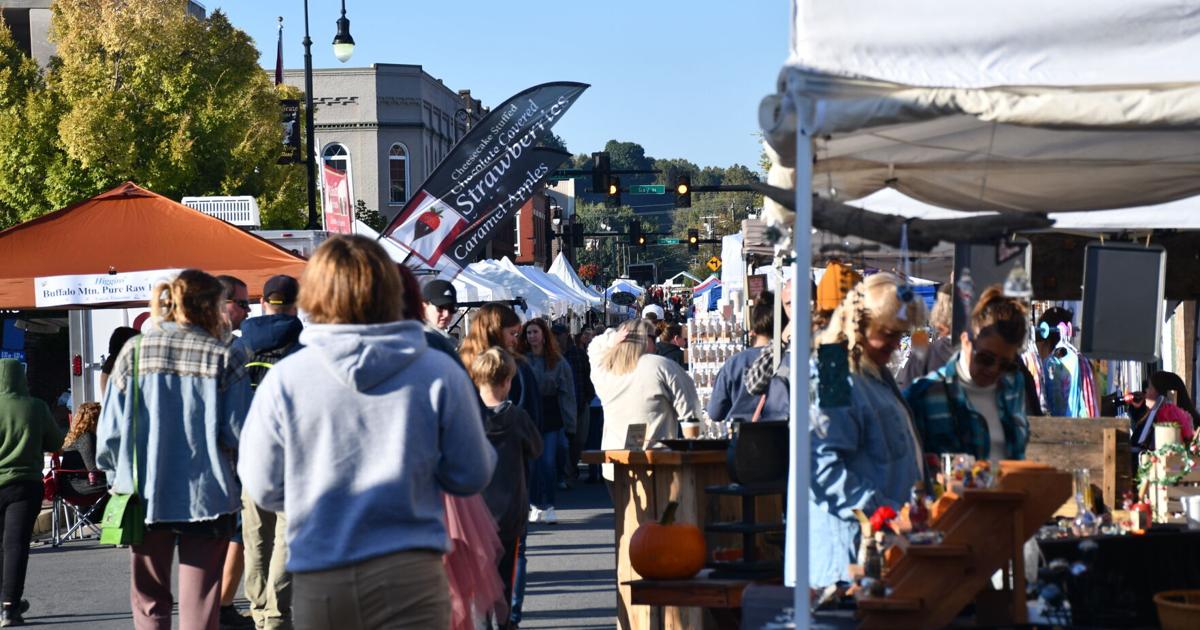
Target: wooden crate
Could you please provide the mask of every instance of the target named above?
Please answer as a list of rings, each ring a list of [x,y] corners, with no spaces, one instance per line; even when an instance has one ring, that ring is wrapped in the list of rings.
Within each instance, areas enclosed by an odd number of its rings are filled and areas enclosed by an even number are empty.
[[[1177,485],[1165,486],[1153,483],[1149,484],[1147,495],[1156,522],[1173,523],[1182,523],[1185,519],[1181,516],[1175,516],[1183,512],[1182,497],[1200,495],[1200,465],[1180,479]],[[1150,468],[1150,481],[1182,472],[1183,466],[1181,456],[1174,454],[1168,454]]]
[[[1029,417],[1030,437],[1026,450],[1026,460],[1043,463],[1058,469],[1068,471],[1084,468],[1089,470],[1092,484],[1100,489],[1104,503],[1111,508],[1120,507],[1122,494],[1132,488],[1132,464],[1129,439],[1129,420],[1124,418],[1089,418]],[[1073,498],[1066,507],[1070,511],[1074,510]]]

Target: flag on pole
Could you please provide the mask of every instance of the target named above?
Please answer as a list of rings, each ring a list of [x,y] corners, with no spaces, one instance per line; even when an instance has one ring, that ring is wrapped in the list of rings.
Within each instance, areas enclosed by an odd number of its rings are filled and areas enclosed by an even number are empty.
[[[279,15],[278,23],[277,58],[275,68],[275,86],[283,84],[283,43],[282,39],[283,27],[283,17]]]
[[[421,186],[383,233],[410,254],[404,264],[417,269],[437,271],[443,277],[453,277],[477,257],[484,245],[494,237],[496,227],[519,209],[561,164],[571,157],[568,153],[535,145],[551,134],[551,128],[589,85],[575,82],[553,82],[532,87],[510,98],[473,126]]]
[[[322,203],[325,228],[328,232],[347,234],[352,233],[353,217],[353,210],[350,198],[348,175],[326,164],[322,164]]]

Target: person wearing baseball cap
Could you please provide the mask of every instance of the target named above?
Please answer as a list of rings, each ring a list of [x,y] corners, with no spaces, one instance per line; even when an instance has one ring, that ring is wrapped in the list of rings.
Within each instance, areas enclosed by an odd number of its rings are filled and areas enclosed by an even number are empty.
[[[453,284],[445,280],[437,279],[426,283],[422,289],[422,296],[425,302],[424,313],[427,329],[435,331],[447,337],[457,350],[460,340],[450,335],[448,331],[457,308],[457,294]]]
[[[664,320],[665,315],[664,310],[660,305],[654,304],[649,304],[644,307],[642,311],[642,318],[651,319],[656,323]]]
[[[290,627],[291,576],[285,569],[287,524],[284,516],[258,507],[249,497],[244,495],[242,517],[245,564],[245,591],[254,623],[261,627]],[[277,275],[268,279],[263,288],[261,303],[263,315],[246,319],[241,325],[242,339],[254,356],[246,368],[255,389],[276,363],[301,348],[299,340],[303,325],[297,316],[298,280],[288,275]]]

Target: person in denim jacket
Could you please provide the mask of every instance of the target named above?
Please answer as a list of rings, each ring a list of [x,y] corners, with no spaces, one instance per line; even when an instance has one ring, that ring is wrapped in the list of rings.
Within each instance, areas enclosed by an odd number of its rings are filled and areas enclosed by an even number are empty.
[[[143,544],[131,546],[131,601],[136,628],[170,628],[172,601],[170,567],[177,546],[180,565],[190,568],[180,573],[178,605],[183,628],[217,627],[222,565],[241,504],[241,489],[235,470],[238,442],[252,393],[245,366],[249,359],[242,344],[234,342],[220,310],[225,291],[216,277],[190,268],[168,283],[161,283],[152,291],[151,309],[155,322],[146,332],[125,344],[115,362],[97,430],[97,465],[106,472],[116,493],[137,493],[144,503],[147,528]],[[135,447],[138,484],[134,488]]]
[[[813,372],[814,402],[811,417],[812,476],[810,488],[809,579],[811,588],[822,588],[850,580],[848,565],[856,563],[861,529],[853,510],[860,509],[869,516],[877,507],[888,506],[898,511],[907,500],[914,483],[924,477],[921,450],[909,410],[886,365],[899,346],[901,337],[924,320],[923,303],[913,297],[911,289],[893,274],[879,273],[868,277],[849,292],[832,317],[829,326],[816,337],[819,344],[839,344],[847,349],[849,371],[845,382],[820,382],[821,373]],[[835,372],[824,377],[842,378]]]

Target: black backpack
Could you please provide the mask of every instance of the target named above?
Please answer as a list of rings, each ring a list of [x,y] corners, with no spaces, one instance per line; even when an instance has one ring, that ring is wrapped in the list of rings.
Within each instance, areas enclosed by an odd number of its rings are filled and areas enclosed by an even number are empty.
[[[252,389],[256,389],[276,362],[287,356],[299,348],[299,342],[292,342],[278,348],[262,351],[255,354],[252,361],[245,365],[251,381]]]

